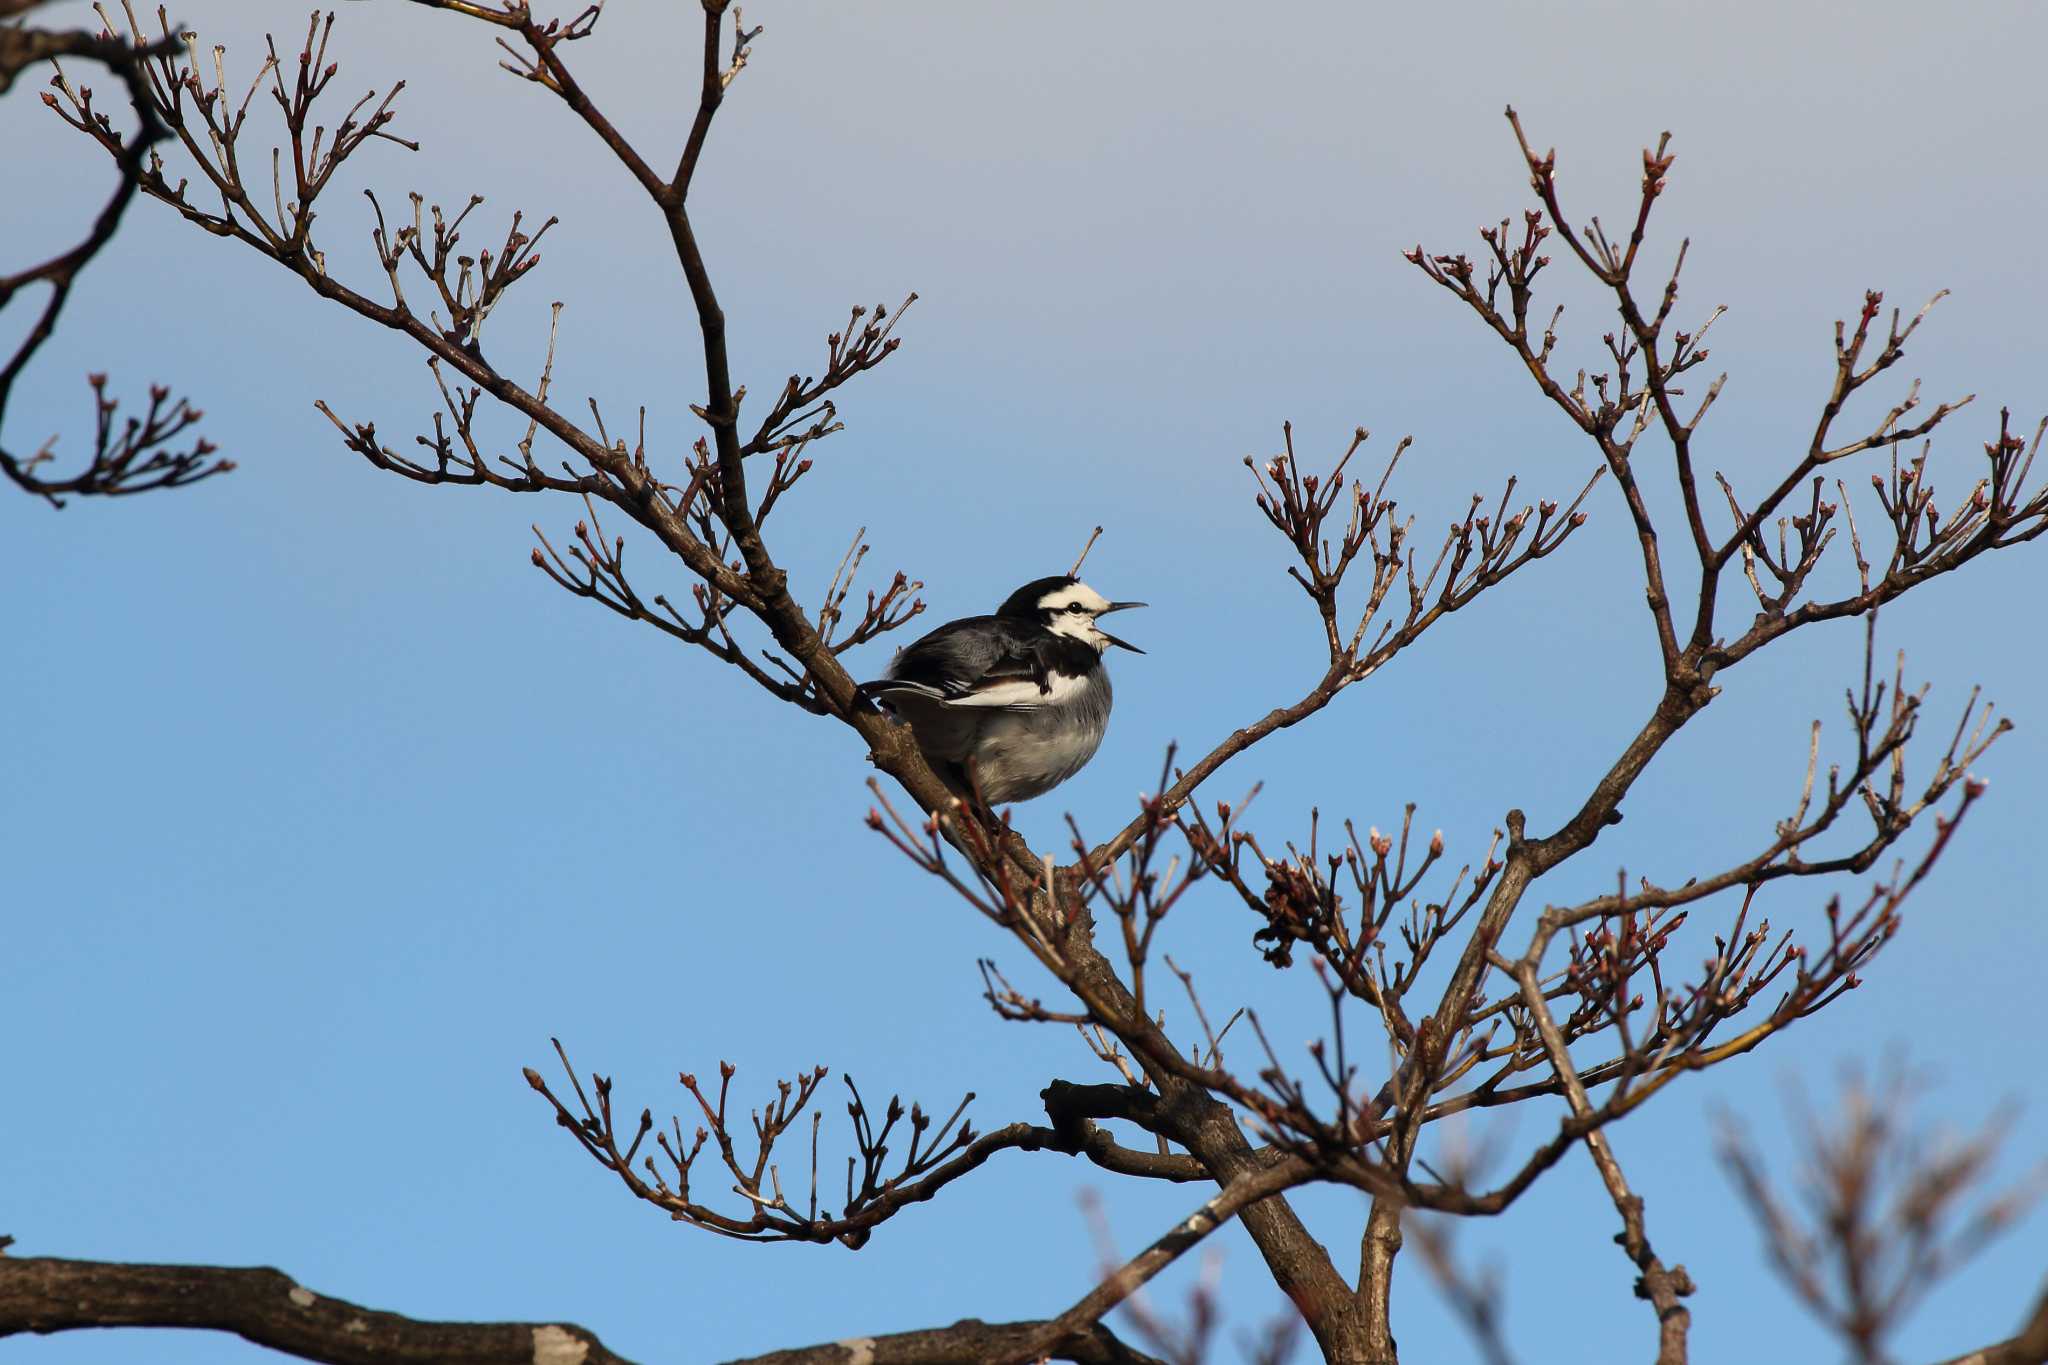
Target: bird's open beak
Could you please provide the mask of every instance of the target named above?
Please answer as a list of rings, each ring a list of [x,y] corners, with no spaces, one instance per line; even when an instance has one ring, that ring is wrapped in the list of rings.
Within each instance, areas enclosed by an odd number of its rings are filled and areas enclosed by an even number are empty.
[[[1113,602],[1096,615],[1098,616],[1132,608],[1145,607],[1146,603],[1134,601]],[[1098,625],[1097,630],[1109,644],[1117,646],[1142,655],[1145,651],[1125,641],[1100,630]]]

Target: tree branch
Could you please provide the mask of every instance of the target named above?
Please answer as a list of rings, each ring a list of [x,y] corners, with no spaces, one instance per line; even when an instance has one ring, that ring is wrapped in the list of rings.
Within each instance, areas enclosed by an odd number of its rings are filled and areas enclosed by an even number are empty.
[[[323,1365],[630,1365],[587,1330],[573,1324],[436,1322],[414,1319],[315,1294],[276,1269],[113,1263],[50,1258],[12,1259],[0,1254],[0,1337],[106,1327],[194,1328],[230,1332],[258,1345]],[[946,1326],[772,1352],[731,1365],[930,1365],[999,1358],[1045,1332],[1047,1322],[991,1324],[969,1319]],[[1154,1358],[1130,1347],[1099,1323],[1070,1334],[1050,1358],[1085,1365],[1160,1365]]]
[[[230,1332],[256,1344],[323,1365],[526,1365],[575,1361],[579,1365],[632,1365],[580,1326],[558,1323],[485,1323],[421,1321],[312,1293],[276,1269],[111,1263],[51,1258],[12,1259],[0,1254],[0,1339],[26,1332],[46,1334],[85,1328],[126,1327],[195,1328]]]
[[[1010,1365],[1041,1360],[1071,1338],[1090,1329],[1127,1297],[1232,1217],[1310,1177],[1308,1163],[1291,1158],[1234,1181],[1123,1266],[1105,1278],[1064,1313],[1021,1342],[1014,1350],[990,1359]]]
[[[66,55],[104,64],[125,85],[138,121],[136,131],[124,143],[105,128],[105,137],[119,172],[119,181],[83,239],[67,250],[32,267],[0,277],[0,309],[31,284],[47,285],[50,292],[39,315],[0,372],[0,419],[4,415],[17,380],[54,331],[80,273],[111,240],[136,194],[145,152],[170,133],[151,104],[143,63],[170,50],[170,38],[148,47],[82,31],[56,32],[13,26],[0,29],[0,94],[8,90],[22,69]],[[61,509],[66,495],[120,495],[186,485],[235,468],[231,460],[210,460],[215,448],[202,437],[183,453],[165,448],[203,416],[181,399],[172,404],[168,389],[153,386],[146,418],[130,418],[117,434],[113,420],[117,405],[105,396],[106,376],[91,376],[97,427],[93,458],[81,472],[56,479],[38,471],[55,458],[54,438],[29,455],[15,455],[0,444],[0,475]],[[43,100],[55,107],[56,97],[45,92]]]
[[[1013,1357],[1049,1325],[1043,1322],[988,1323],[969,1319],[944,1327],[872,1337],[858,1337],[799,1349],[783,1350],[727,1363],[731,1365],[958,1365]],[[1079,1365],[1163,1365],[1156,1358],[1130,1347],[1099,1322],[1038,1359],[1068,1360]]]

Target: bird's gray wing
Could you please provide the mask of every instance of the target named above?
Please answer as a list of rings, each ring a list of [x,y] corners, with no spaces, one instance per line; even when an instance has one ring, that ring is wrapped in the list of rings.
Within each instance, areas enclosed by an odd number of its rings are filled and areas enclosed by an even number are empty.
[[[871,697],[910,692],[952,705],[1009,707],[1040,704],[1052,691],[1049,660],[1022,633],[1000,617],[970,617],[940,627],[899,652],[884,678],[864,685],[862,691]]]

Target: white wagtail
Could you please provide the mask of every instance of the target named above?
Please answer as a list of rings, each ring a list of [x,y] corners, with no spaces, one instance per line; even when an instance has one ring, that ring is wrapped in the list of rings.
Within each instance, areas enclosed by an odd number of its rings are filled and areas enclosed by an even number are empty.
[[[1145,652],[1101,630],[1096,622],[1103,614],[1145,605],[1139,602],[1110,602],[1071,574],[1038,579],[1018,589],[992,614],[950,621],[898,652],[882,679],[862,685],[859,691],[911,726],[922,753],[938,775],[963,796],[977,793],[990,806],[1042,795],[1076,773],[1094,755],[1104,735],[1112,703],[1112,687],[1101,657],[1109,645]]]

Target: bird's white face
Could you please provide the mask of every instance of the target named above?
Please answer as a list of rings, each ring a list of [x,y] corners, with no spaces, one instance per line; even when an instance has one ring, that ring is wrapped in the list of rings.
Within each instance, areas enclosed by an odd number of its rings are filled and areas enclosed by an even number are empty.
[[[1037,605],[1045,613],[1047,626],[1052,632],[1080,640],[1100,652],[1112,643],[1119,643],[1096,626],[1096,618],[1116,605],[1084,583],[1072,582],[1049,592],[1040,598]]]

